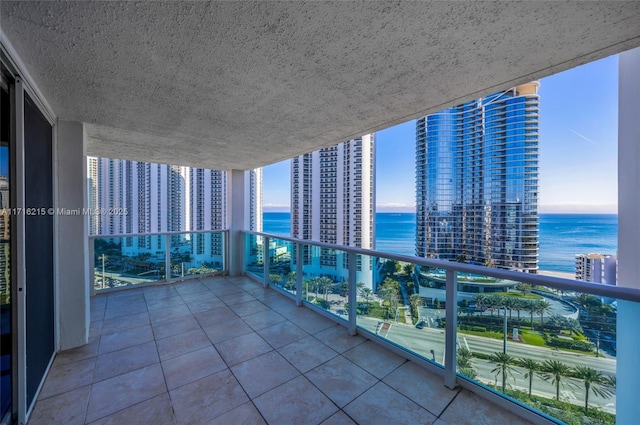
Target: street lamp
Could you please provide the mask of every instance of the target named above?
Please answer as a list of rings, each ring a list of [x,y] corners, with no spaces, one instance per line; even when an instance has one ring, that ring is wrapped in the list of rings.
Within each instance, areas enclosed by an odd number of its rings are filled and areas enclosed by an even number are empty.
[[[507,325],[507,309],[508,308],[504,307],[504,326],[503,345],[503,353],[506,354],[507,342],[507,334],[508,330]]]
[[[99,257],[102,261],[102,289],[106,288],[105,287],[106,282],[105,279],[105,261],[106,257],[104,253]]]

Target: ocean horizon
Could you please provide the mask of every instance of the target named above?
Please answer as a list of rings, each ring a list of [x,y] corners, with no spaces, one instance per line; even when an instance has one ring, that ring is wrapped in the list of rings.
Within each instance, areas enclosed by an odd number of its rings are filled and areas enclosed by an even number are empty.
[[[617,214],[578,214],[546,213],[539,215],[539,269],[543,271],[575,273],[575,255],[585,253],[617,254]],[[415,213],[403,212],[377,212],[376,217],[376,232],[375,249],[380,251],[408,255],[415,255]],[[265,232],[290,237],[290,212],[263,212],[263,228]]]

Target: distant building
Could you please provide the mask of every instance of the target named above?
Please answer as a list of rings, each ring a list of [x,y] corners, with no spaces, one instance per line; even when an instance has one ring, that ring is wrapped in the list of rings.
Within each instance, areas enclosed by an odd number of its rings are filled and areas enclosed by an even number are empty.
[[[416,120],[416,256],[465,262],[533,273],[538,270],[538,148],[539,108],[538,82],[531,82],[447,109]]]
[[[375,138],[372,133],[337,145],[293,158],[291,162],[291,232],[293,237],[334,244],[371,249],[375,248]],[[335,250],[305,246],[303,256],[303,268],[306,277],[329,276],[336,282],[348,279],[347,255]],[[373,267],[372,259],[362,260],[358,255],[356,267],[356,279],[374,290]],[[291,260],[295,262],[295,255]]]
[[[617,259],[616,255],[589,253],[591,254],[577,254],[575,257],[575,268],[576,272],[575,276],[576,280],[580,280],[597,283],[602,283],[612,285],[616,285],[617,279]]]
[[[11,246],[10,241],[11,237],[10,226],[10,215],[8,209],[10,207],[9,190],[9,183],[6,176],[0,175],[0,295],[6,297],[5,300],[7,303],[10,295],[10,262],[11,264],[10,252]]]
[[[107,214],[92,214],[89,218],[90,233],[102,235],[139,233],[184,232],[195,230],[227,229],[227,172],[223,171],[107,158],[88,157],[88,193],[89,206],[94,211],[107,210]],[[193,264],[199,265],[204,262],[221,262],[224,251],[223,234],[193,234],[188,236],[188,246],[177,236],[172,236],[172,246],[181,250],[189,250]],[[262,169],[248,171],[250,195],[250,230],[262,231]],[[163,255],[165,241],[163,237],[154,236],[124,237],[122,250],[131,256],[142,254]],[[117,213],[108,214],[109,209]]]

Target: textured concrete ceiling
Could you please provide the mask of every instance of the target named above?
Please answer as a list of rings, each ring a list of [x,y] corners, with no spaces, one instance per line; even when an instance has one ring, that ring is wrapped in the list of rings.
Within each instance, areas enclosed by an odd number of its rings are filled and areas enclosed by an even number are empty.
[[[246,169],[265,165],[411,119],[495,90],[504,89],[640,45],[640,2],[290,2],[24,2],[0,2],[1,27],[59,118],[87,123],[90,154],[103,156],[224,169]]]

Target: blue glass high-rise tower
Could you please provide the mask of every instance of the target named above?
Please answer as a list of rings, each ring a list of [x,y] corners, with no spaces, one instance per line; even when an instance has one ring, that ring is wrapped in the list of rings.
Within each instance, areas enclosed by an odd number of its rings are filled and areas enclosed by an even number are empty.
[[[459,105],[416,120],[416,204],[417,216],[416,239],[416,256],[459,261],[536,273],[538,261],[538,145],[539,109],[538,82],[532,82]]]

